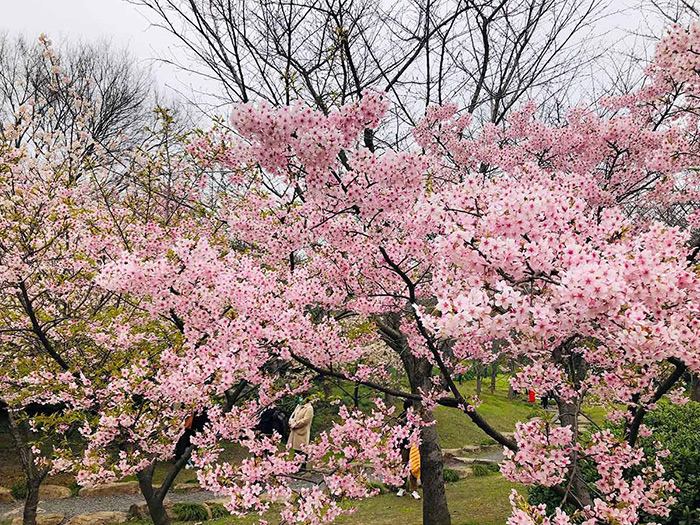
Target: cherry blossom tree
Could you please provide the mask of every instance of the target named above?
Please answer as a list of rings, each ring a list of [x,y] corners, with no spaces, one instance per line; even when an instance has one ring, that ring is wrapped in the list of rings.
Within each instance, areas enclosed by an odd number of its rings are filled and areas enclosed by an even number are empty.
[[[28,496],[25,503],[24,523],[35,523],[39,486],[48,474],[70,467],[69,455],[89,437],[81,426],[105,409],[104,400],[121,369],[139,358],[146,342],[157,340],[148,334],[129,331],[129,324],[139,316],[139,307],[94,283],[101,266],[127,249],[139,249],[143,242],[153,243],[151,232],[159,222],[181,227],[184,207],[177,205],[177,198],[190,190],[180,181],[162,175],[163,148],[152,158],[144,152],[158,142],[153,140],[128,155],[119,155],[122,136],[102,135],[96,139],[90,129],[99,121],[93,101],[73,85],[74,77],[68,77],[48,38],[40,38],[39,68],[49,72],[44,84],[19,109],[3,128],[0,141],[0,198],[1,202],[0,291],[3,312],[0,328],[0,402],[9,412],[10,428],[26,478]],[[170,129],[166,113],[161,110],[163,127]],[[90,84],[91,79],[80,79],[78,85]],[[150,350],[156,355],[158,347],[154,343]]]
[[[697,71],[694,47],[700,25],[674,29],[661,42],[646,87],[631,95],[606,101],[609,115],[574,109],[563,126],[551,127],[535,120],[527,106],[503,127],[487,125],[466,135],[471,120],[452,106],[431,108],[413,132],[420,151],[372,151],[359,143],[364,131],[377,126],[388,104],[383,96],[369,92],[359,101],[326,115],[305,107],[236,106],[231,119],[238,136],[203,135],[190,150],[203,161],[220,163],[234,172],[229,179],[239,190],[215,211],[229,235],[268,275],[247,295],[264,292],[263,282],[282,287],[256,309],[264,328],[274,327],[274,334],[256,340],[251,359],[261,369],[265,349],[277,359],[298,362],[318,374],[352,380],[386,392],[374,368],[351,371],[342,365],[358,358],[361,351],[332,330],[334,317],[350,315],[373,322],[377,337],[400,353],[412,390],[389,393],[422,402],[421,452],[426,496],[425,523],[450,523],[436,474],[442,474],[440,451],[429,408],[438,403],[464,411],[483,431],[508,449],[502,469],[507,478],[526,484],[551,487],[562,499],[553,517],[514,494],[511,523],[637,523],[643,515],[665,515],[673,501],[674,483],[667,479],[658,458],[646,457],[637,444],[646,412],[675,388],[686,370],[698,371],[698,280],[694,248],[686,231],[657,221],[661,214],[696,201],[696,108]],[[492,362],[495,341],[500,353],[522,362],[512,385],[554,395],[558,416],[519,425],[514,441],[496,431],[478,412],[479,399],[466,399],[452,379],[471,361]],[[165,259],[148,255],[126,265],[151,302],[163,309],[216,313],[199,328],[209,346],[211,326],[225,311],[239,322],[250,317],[223,306],[218,296],[202,299],[219,285],[196,288],[179,308],[180,289],[157,275]],[[284,475],[270,467],[236,471],[248,481],[238,485],[229,467],[207,470],[208,456],[197,459],[205,486],[233,492],[232,508],[258,507],[259,479]],[[588,404],[627,408],[612,411],[609,417],[626,423],[622,439],[601,428],[586,436],[578,429]],[[196,270],[222,276],[242,259],[202,254]],[[232,436],[245,430],[240,415],[226,429],[218,420],[201,440],[214,446],[215,434]],[[203,359],[212,374],[229,351],[224,345]],[[283,296],[287,314],[263,312]],[[308,498],[295,515],[301,520],[310,519]],[[330,344],[307,343],[320,329]],[[592,482],[581,475],[584,464],[597,472]],[[110,269],[113,286],[123,279],[118,266]],[[332,517],[323,513],[321,503],[316,508],[317,520]],[[210,245],[196,243],[189,251],[208,250]],[[565,503],[578,509],[570,516],[563,508]],[[184,367],[197,362],[193,354]]]
[[[366,147],[367,131],[377,128],[390,103],[383,95],[367,91],[358,101],[324,113],[302,106],[239,105],[232,112],[233,135],[219,129],[193,136],[187,150],[198,170],[183,166],[187,191],[161,201],[199,214],[182,221],[150,221],[135,230],[108,229],[127,242],[112,245],[91,285],[132,307],[91,328],[91,344],[125,357],[119,373],[95,378],[57,371],[47,377],[60,387],[54,396],[76,410],[88,445],[79,461],[64,449],[55,468],[79,467],[79,481],[90,484],[146,471],[159,459],[170,459],[186,415],[207,409],[210,421],[196,438],[193,456],[202,486],[231,496],[230,509],[237,513],[268,510],[268,496],[281,501],[287,522],[326,523],[345,511],[339,500],[371,497],[370,476],[396,483],[402,474],[397,443],[420,437],[425,524],[450,524],[442,480],[442,459],[431,409],[439,404],[463,411],[488,435],[507,449],[501,472],[512,481],[554,489],[562,501],[552,515],[513,493],[510,524],[637,523],[645,516],[666,515],[676,489],[656,457],[647,457],[638,445],[646,412],[664,396],[677,400],[679,381],[688,370],[700,371],[697,333],[700,286],[694,246],[686,229],[659,222],[658,217],[696,201],[698,24],[687,29],[676,27],[661,41],[645,87],[637,93],[607,101],[608,113],[574,109],[558,128],[537,121],[528,105],[502,126],[477,126],[454,106],[431,107],[412,131],[416,147],[402,152]],[[299,455],[252,431],[262,410],[282,397],[306,391],[315,375],[348,380],[418,403],[407,427],[396,426],[392,409],[379,402],[369,414],[340,409],[340,418]],[[514,440],[501,434],[479,413],[479,398],[465,398],[453,378],[475,362],[489,364],[499,355],[519,362],[512,386],[553,394],[559,414],[518,424]],[[382,365],[358,365],[367,349],[381,340],[399,355],[411,389],[389,388]],[[602,428],[585,434],[578,425],[592,403],[611,409],[610,417],[625,424],[622,438]],[[250,456],[237,465],[220,459],[221,439],[243,444]],[[376,328],[358,339],[339,321],[350,318]],[[312,486],[297,485],[304,461],[320,476]],[[227,393],[240,387],[254,390],[255,397],[224,404]],[[279,363],[294,363],[303,372],[291,377]],[[155,513],[154,522],[167,524],[167,516]],[[133,197],[139,210],[151,201]],[[583,468],[596,472],[592,480],[582,476]]]

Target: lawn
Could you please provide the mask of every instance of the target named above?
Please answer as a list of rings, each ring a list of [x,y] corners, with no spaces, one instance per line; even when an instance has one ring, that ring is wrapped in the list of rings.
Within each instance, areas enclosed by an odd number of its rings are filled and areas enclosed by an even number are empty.
[[[507,482],[501,475],[469,478],[446,486],[448,501],[453,525],[504,525],[510,513],[509,493],[517,485]],[[420,525],[422,521],[422,502],[405,497],[399,499],[393,494],[386,494],[361,502],[356,513],[350,516],[340,518],[336,523],[347,525],[371,524],[376,525]]]
[[[508,499],[511,490],[518,486],[507,481],[501,475],[495,474],[490,476],[469,478],[447,485],[447,494],[453,525],[504,525],[510,513],[510,507]],[[359,502],[355,513],[340,518],[334,522],[340,525],[420,525],[422,521],[422,502],[408,497],[398,498],[392,492]],[[272,524],[279,522],[279,510],[272,510],[263,516],[254,515],[243,518],[228,517],[207,521],[205,525],[255,525],[263,518]],[[149,522],[131,522],[130,525],[148,525]]]
[[[530,403],[522,399],[508,400],[508,385],[506,376],[499,376],[497,381],[495,394],[489,394],[489,381],[484,381],[481,398],[482,403],[477,410],[496,430],[503,432],[513,432],[517,421],[527,421],[539,408],[539,403]],[[438,433],[442,448],[457,448],[467,445],[493,444],[494,442],[480,429],[476,426],[466,414],[454,408],[438,407],[435,412]],[[466,381],[459,388],[465,396],[475,396],[476,388],[476,381]]]

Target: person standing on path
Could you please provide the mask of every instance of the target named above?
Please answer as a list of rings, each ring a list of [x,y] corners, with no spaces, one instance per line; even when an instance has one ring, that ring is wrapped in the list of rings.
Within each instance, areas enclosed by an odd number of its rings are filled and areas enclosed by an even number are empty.
[[[310,441],[310,432],[314,414],[312,403],[308,397],[305,401],[300,395],[299,403],[293,412],[289,421],[290,432],[288,440],[288,445],[298,454],[304,454],[303,449]],[[306,470],[306,459],[300,467],[302,471]]]

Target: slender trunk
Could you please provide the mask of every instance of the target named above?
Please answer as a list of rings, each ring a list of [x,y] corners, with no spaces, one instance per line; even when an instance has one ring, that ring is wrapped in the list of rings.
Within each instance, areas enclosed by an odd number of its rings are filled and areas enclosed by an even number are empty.
[[[353,393],[353,397],[354,407],[357,408],[359,407],[359,386],[356,382]]]
[[[39,489],[40,483],[31,483],[27,482],[27,495],[24,506],[23,513],[23,525],[36,525],[37,510],[39,501]]]
[[[387,407],[393,406],[396,404],[396,400],[394,396],[388,393],[385,393],[384,397],[384,401]]]
[[[696,402],[700,402],[700,375],[695,373],[691,376],[690,399]]]
[[[481,366],[477,364],[476,371],[477,372],[476,379],[476,396],[480,396],[482,392],[482,373]]]
[[[491,375],[490,392],[491,394],[495,394],[496,388],[496,384],[498,368],[498,365],[495,361],[492,365]]]
[[[509,362],[510,376],[511,378],[515,374],[516,366],[516,365],[515,361],[511,359]],[[509,381],[508,399],[512,401],[515,397],[515,391]]]
[[[170,520],[165,509],[163,502],[164,498],[153,486],[153,475],[155,463],[147,468],[137,473],[137,477],[142,494],[146,502],[152,520],[154,525],[170,525]]]
[[[23,513],[23,525],[36,525],[37,510],[39,499],[39,487],[46,476],[48,472],[48,468],[38,469],[36,465],[34,455],[30,446],[31,438],[31,433],[26,414],[18,416],[15,411],[8,407],[9,426],[11,434],[17,450],[24,474],[27,487],[27,497],[25,501]]]

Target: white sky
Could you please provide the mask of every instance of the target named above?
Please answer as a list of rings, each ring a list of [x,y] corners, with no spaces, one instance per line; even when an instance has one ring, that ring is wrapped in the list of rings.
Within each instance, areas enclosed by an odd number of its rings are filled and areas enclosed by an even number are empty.
[[[118,49],[128,48],[141,65],[151,67],[160,88],[173,88],[178,91],[188,93],[195,91],[211,92],[216,88],[214,84],[207,86],[202,78],[179,71],[173,66],[166,65],[153,59],[160,56],[167,57],[178,44],[176,38],[164,30],[150,25],[147,16],[153,16],[142,8],[138,8],[124,0],[0,0],[0,31],[6,31],[11,35],[22,34],[31,40],[43,32],[56,42],[64,39],[89,41],[107,39]],[[603,21],[604,29],[608,33],[605,40],[616,46],[620,45],[624,33],[638,28],[644,16],[637,10],[629,8],[640,0],[612,0],[607,6],[618,13]]]
[[[167,55],[169,48],[177,44],[176,39],[164,30],[150,26],[144,12],[124,0],[0,0],[0,31],[6,31],[11,35],[22,34],[29,39],[37,38],[43,32],[57,42],[64,39],[90,41],[105,39],[111,41],[116,49],[128,48],[142,66],[151,67],[157,80],[160,85],[182,89],[184,82],[199,82],[199,79],[178,72],[175,68],[153,60],[155,57]]]

